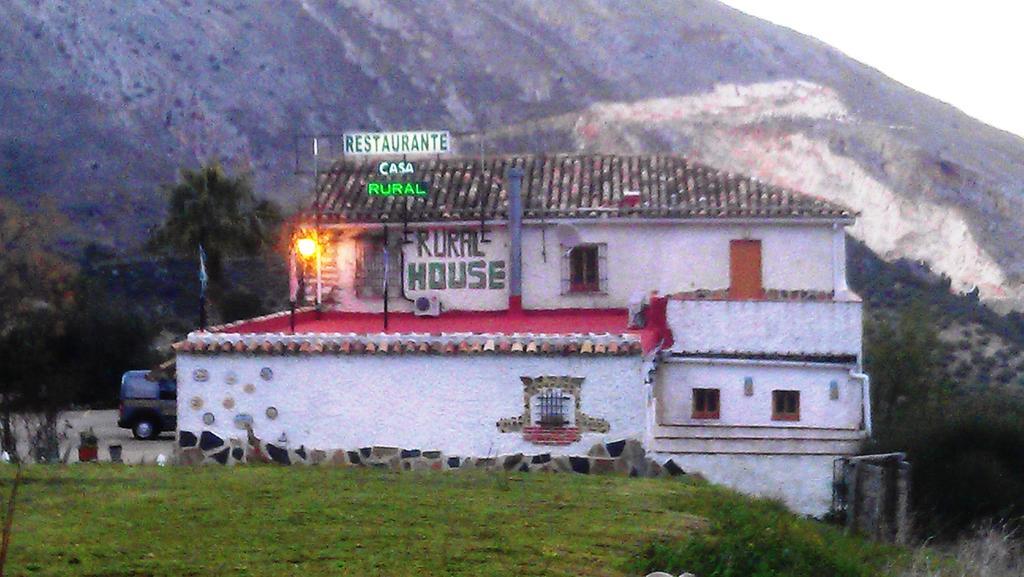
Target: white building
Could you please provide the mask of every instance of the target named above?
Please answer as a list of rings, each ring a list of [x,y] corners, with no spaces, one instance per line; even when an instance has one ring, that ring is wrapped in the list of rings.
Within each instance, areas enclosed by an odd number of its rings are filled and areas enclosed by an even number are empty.
[[[419,163],[415,179],[430,190],[426,197],[368,196],[367,183],[379,178],[376,163],[338,162],[321,181],[320,252],[301,264],[308,306],[293,317],[286,312],[193,334],[176,346],[179,394],[179,441],[187,460],[243,461],[257,458],[298,461],[434,458],[434,466],[458,466],[459,459],[523,453],[522,468],[553,467],[546,455],[592,456],[587,462],[571,460],[572,468],[637,470],[641,462],[617,463],[626,439],[656,461],[748,492],[782,498],[796,511],[820,515],[830,506],[833,459],[854,453],[871,428],[867,377],[861,373],[861,302],[846,286],[844,228],[854,220],[846,208],[670,156],[554,156],[546,157],[434,160]]]

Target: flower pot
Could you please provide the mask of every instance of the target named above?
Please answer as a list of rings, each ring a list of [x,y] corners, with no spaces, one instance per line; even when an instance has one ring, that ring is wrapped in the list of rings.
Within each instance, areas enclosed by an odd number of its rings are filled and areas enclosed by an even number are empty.
[[[122,445],[117,444],[113,444],[108,447],[110,458],[111,463],[122,463]]]
[[[98,447],[94,446],[80,446],[78,449],[79,462],[95,462],[98,458]]]

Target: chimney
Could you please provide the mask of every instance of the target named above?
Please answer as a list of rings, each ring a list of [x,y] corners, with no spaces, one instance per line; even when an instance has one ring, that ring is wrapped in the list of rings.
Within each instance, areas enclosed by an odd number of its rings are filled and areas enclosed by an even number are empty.
[[[660,342],[663,349],[669,349],[674,343],[674,337],[667,321],[667,297],[651,294],[649,304],[646,313],[646,327],[653,335],[655,341]]]
[[[508,309],[510,313],[522,313],[522,206],[521,191],[524,172],[521,168],[513,166],[508,169],[506,178],[508,197],[508,210],[510,241],[510,265]]]
[[[625,190],[619,204],[621,208],[634,207],[638,206],[640,201],[640,190]]]

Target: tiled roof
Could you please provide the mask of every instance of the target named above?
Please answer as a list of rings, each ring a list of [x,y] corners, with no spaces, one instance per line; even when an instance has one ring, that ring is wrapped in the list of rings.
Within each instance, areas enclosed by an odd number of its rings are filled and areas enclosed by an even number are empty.
[[[765,289],[762,297],[757,301],[830,301],[835,299],[834,291],[794,289],[796,290]],[[715,301],[730,300],[728,289],[699,289],[689,291],[674,293],[666,296],[672,300],[710,300]]]
[[[405,335],[383,334],[370,335],[338,334],[299,335],[265,333],[259,334],[192,333],[187,340],[172,345],[177,354],[217,355],[226,354],[277,355],[316,354],[320,355],[407,354],[459,355],[468,354],[559,355],[633,355],[643,353],[640,336],[634,335],[586,334],[475,334]]]
[[[771,360],[811,363],[853,364],[857,363],[857,355],[838,353],[813,353],[783,352],[775,353],[740,351],[711,351],[687,350],[685,351],[673,351],[670,356],[675,357],[709,359],[760,360]]]
[[[528,219],[627,217],[669,218],[831,218],[848,219],[854,215],[845,207],[748,177],[728,173],[676,156],[555,155],[477,158],[455,158],[443,157],[416,161],[417,172],[410,180],[428,182],[430,193],[424,197],[368,196],[366,183],[386,179],[376,173],[376,161],[339,161],[320,178],[320,191],[325,219],[355,222],[383,222],[460,220],[507,219],[507,199],[503,184],[507,169],[513,165],[524,169],[523,197],[524,217]],[[622,202],[626,191],[639,191],[635,206]]]

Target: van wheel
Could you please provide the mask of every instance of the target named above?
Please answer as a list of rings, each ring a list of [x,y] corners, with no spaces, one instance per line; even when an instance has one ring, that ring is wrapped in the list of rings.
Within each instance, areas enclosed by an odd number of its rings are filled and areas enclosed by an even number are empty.
[[[153,421],[148,419],[141,419],[135,423],[132,429],[133,434],[136,439],[145,440],[151,440],[156,438],[159,433],[159,429]]]

